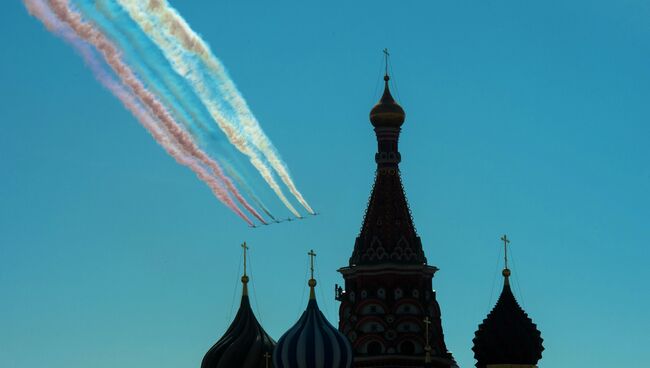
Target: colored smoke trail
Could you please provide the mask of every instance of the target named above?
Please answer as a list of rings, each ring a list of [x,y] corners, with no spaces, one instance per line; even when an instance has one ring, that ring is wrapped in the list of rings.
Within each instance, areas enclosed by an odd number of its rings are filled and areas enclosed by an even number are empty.
[[[272,144],[261,128],[258,122],[250,110],[247,104],[228,75],[220,61],[212,54],[207,45],[190,27],[175,9],[170,6],[166,0],[149,0],[148,8],[142,13],[131,17],[136,21],[147,14],[156,14],[159,20],[159,25],[163,26],[167,33],[176,39],[185,50],[199,56],[212,72],[213,76],[220,82],[219,86],[222,90],[225,99],[234,109],[245,133],[253,144],[265,157],[299,203],[313,215],[313,210],[306,201],[293,182],[286,166],[280,158]],[[118,0],[126,8],[137,9],[138,1],[132,0]],[[149,35],[155,31],[157,27],[141,26]],[[165,45],[154,40],[163,49]],[[234,145],[239,140],[231,141]],[[215,119],[219,125],[220,120]],[[135,10],[139,13],[143,10]]]
[[[73,3],[86,20],[91,22],[98,28],[119,48],[123,58],[149,90],[155,94],[177,121],[183,124],[199,145],[207,138],[213,138],[218,129],[210,122],[211,118],[202,108],[201,103],[183,77],[177,75],[170,69],[167,61],[162,53],[158,53],[158,48],[143,32],[133,32],[134,26],[131,18],[115,0],[72,1]]]
[[[135,76],[127,65],[122,62],[119,52],[105,36],[91,25],[82,21],[80,15],[70,9],[67,0],[49,0],[50,7],[57,18],[68,25],[78,37],[91,44],[102,54],[106,62],[121,80],[148,110],[156,120],[160,122],[166,131],[178,144],[185,153],[197,158],[200,162],[208,167],[216,179],[205,172],[201,164],[191,161],[184,160],[181,156],[173,156],[178,160],[191,167],[197,174],[203,180],[209,185],[217,197],[248,223],[253,224],[239,209],[224,189],[221,183],[255,216],[261,221],[265,222],[261,217],[242,197],[229,179],[223,173],[219,165],[202,151],[192,142],[190,137],[174,120],[157,100],[155,96],[150,93]],[[178,151],[173,150],[169,153]]]
[[[267,207],[246,182],[236,170],[235,168],[226,161],[223,161],[222,164],[225,170],[229,176],[233,178],[246,193],[271,220],[278,223],[278,221],[273,215]]]
[[[246,139],[233,121],[225,116],[224,106],[211,95],[209,84],[199,73],[193,72],[194,68],[189,59],[187,51],[183,50],[182,45],[166,36],[161,28],[148,14],[147,9],[143,7],[141,1],[127,0],[116,0],[125,9],[146,35],[158,46],[172,66],[175,72],[186,79],[191,85],[204,106],[231,143],[241,152],[248,157],[252,165],[256,168],[263,178],[287,208],[297,217],[302,217],[285,196],[275,179],[271,170],[260,157],[256,148],[250,146],[250,141]]]
[[[43,0],[25,0],[25,4],[30,14],[41,20],[48,30],[61,37],[78,51],[99,82],[119,99],[123,104],[137,119],[163,148],[179,163],[190,168],[200,179],[206,183],[215,195],[219,199],[250,225],[254,225],[250,220],[236,205],[220,182],[216,179],[202,166],[179,148],[178,144],[161,129],[155,118],[140,105],[134,95],[127,90],[104,69],[88,43],[77,36],[66,24],[62,23]]]

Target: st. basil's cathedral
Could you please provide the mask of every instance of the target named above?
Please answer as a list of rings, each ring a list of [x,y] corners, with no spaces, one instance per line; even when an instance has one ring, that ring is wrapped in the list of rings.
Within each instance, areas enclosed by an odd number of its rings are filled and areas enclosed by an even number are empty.
[[[238,312],[227,331],[205,355],[200,368],[424,368],[459,368],[445,343],[441,313],[431,282],[438,268],[429,264],[414,225],[402,184],[399,167],[401,157],[398,147],[399,137],[406,113],[390,94],[388,73],[384,76],[385,87],[381,100],[371,109],[370,118],[378,143],[375,180],[360,232],[355,241],[348,265],[339,269],[344,281],[342,286],[336,286],[336,300],[340,302],[338,328],[332,325],[319,310],[314,291],[318,284],[313,275],[313,250],[309,253],[312,263],[312,275],[308,282],[310,293],[308,305],[296,324],[291,327],[276,341],[266,333],[252,311],[248,294],[249,277],[244,266],[242,298]],[[508,239],[504,235],[505,263],[503,288],[496,305],[480,325],[475,333],[473,350],[477,368],[534,368],[541,358],[543,349],[541,333],[516,300],[510,287],[507,254]]]

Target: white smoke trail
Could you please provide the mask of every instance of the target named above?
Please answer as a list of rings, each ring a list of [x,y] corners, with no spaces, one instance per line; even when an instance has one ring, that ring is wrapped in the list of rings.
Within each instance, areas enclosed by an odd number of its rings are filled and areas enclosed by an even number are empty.
[[[229,164],[227,160],[222,160],[222,162],[224,169],[229,176],[234,179],[245,192],[253,201],[273,222],[279,222],[253,190],[232,165]]]
[[[257,212],[241,195],[230,179],[224,174],[219,164],[210,157],[195,144],[189,134],[185,131],[181,127],[152,93],[144,87],[142,83],[135,75],[127,64],[123,62],[120,54],[116,47],[105,36],[102,32],[89,23],[84,22],[79,14],[70,8],[68,0],[49,0],[50,5],[59,18],[68,24],[81,38],[94,45],[103,55],[107,63],[127,86],[137,95],[141,102],[149,108],[151,113],[161,122],[165,128],[183,147],[189,153],[198,159],[204,164],[223,182],[226,187],[244,207],[263,223],[266,221]]]
[[[75,48],[80,54],[99,82],[119,99],[123,104],[149,132],[153,137],[178,163],[188,167],[203,181],[207,184],[214,194],[220,200],[235,212],[250,225],[253,224],[234,203],[221,183],[210,175],[208,171],[180,148],[178,143],[161,129],[156,119],[139,104],[136,97],[117,81],[103,68],[93,52],[90,45],[77,36],[68,26],[60,21],[46,3],[42,0],[25,0],[25,4],[30,14],[41,20],[48,30],[58,35]]]
[[[161,50],[172,66],[176,73],[185,78],[191,85],[203,104],[219,127],[223,131],[230,142],[241,152],[248,157],[252,164],[286,207],[297,217],[302,217],[285,196],[269,168],[260,157],[256,149],[250,146],[249,142],[231,121],[225,115],[223,106],[211,96],[208,85],[204,79],[187,58],[187,54],[180,44],[167,37],[160,26],[150,17],[140,1],[128,0],[116,0],[125,9],[142,30]]]
[[[127,65],[122,62],[118,50],[105,38],[102,33],[89,24],[82,21],[80,15],[69,8],[67,0],[50,0],[47,4],[58,20],[70,27],[76,36],[94,46],[103,56],[107,63],[120,78],[138,100],[148,108],[148,113],[155,117],[157,121],[161,123],[165,130],[182,149],[185,153],[197,158],[200,162],[210,168],[215,177],[211,176],[199,163],[192,160],[188,160],[178,155],[173,157],[178,161],[190,167],[199,177],[209,185],[215,195],[248,223],[253,224],[241,211],[229,196],[226,188],[236,197],[241,197],[228,178],[223,175],[220,166],[194,145],[188,134],[179,127],[153,95],[148,91],[131,71]],[[164,146],[170,154],[178,152],[178,148],[170,149],[170,146]],[[116,95],[124,104],[127,98],[123,95]],[[137,113],[137,106],[127,106],[132,112]],[[149,130],[155,138],[160,138],[155,131]],[[29,0],[25,3],[35,4],[36,2]],[[140,120],[144,124],[147,120]],[[166,142],[158,141],[162,144]]]
[[[166,33],[175,38],[186,51],[196,54],[211,71],[214,77],[219,80],[224,99],[234,108],[238,118],[242,125],[244,132],[253,144],[265,157],[290,191],[307,211],[313,214],[314,212],[294,184],[286,166],[282,161],[268,138],[265,134],[243,98],[232,81],[228,76],[222,64],[211,52],[207,45],[189,26],[176,10],[169,5],[166,0],[149,0],[147,10],[138,9],[142,2],[134,0],[118,0],[123,6],[134,8],[141,16],[156,15],[160,21],[154,26],[148,25],[142,29],[146,32],[152,32],[157,30],[157,25],[163,26]]]

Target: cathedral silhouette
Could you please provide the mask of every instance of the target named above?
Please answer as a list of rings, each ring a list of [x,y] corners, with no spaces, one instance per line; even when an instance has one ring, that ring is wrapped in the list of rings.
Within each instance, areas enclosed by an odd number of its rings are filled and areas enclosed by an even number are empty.
[[[375,158],[377,165],[375,180],[366,212],[348,264],[338,270],[344,279],[343,286],[336,286],[336,300],[340,302],[338,328],[331,325],[319,310],[314,291],[317,283],[313,275],[313,251],[309,252],[311,259],[310,298],[306,309],[296,324],[287,330],[277,342],[266,333],[251,309],[247,285],[250,279],[246,273],[246,247],[244,243],[244,269],[241,305],[231,325],[222,337],[205,355],[200,368],[404,368],[408,367],[449,368],[459,367],[445,345],[440,308],[431,282],[438,268],[428,264],[420,238],[416,231],[402,184],[399,167],[401,157],[398,148],[399,135],[405,119],[405,112],[393,98],[389,89],[389,76],[386,72],[384,92],[380,100],[371,110],[370,119],[376,134],[378,148]],[[504,235],[505,263],[503,289],[495,307],[479,326],[475,334],[473,349],[477,368],[532,368],[540,360],[543,349],[540,331],[517,302],[511,290],[509,280],[511,273],[507,265],[507,239]]]

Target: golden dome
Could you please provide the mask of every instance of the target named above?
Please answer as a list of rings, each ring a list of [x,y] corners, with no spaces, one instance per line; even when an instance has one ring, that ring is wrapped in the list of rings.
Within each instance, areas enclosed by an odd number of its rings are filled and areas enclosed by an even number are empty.
[[[370,113],[370,120],[374,127],[400,127],[403,123],[405,119],[405,113],[401,106],[395,101],[390,92],[388,84],[390,78],[387,74],[384,78],[385,84],[385,90],[380,100],[372,109]]]

